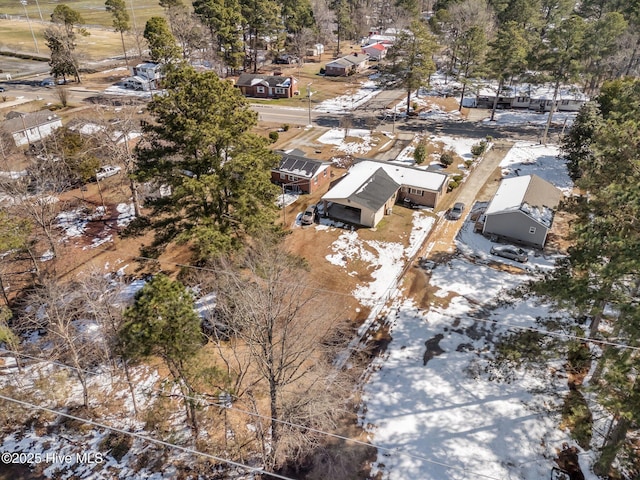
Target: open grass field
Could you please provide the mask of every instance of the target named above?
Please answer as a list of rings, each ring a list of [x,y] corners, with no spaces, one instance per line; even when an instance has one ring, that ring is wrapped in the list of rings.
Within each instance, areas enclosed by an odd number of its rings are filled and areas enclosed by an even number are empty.
[[[85,24],[110,27],[112,23],[112,16],[106,11],[103,0],[68,0],[64,1],[40,0],[27,0],[26,12],[32,22],[50,21],[50,16],[56,6],[63,3],[77,11],[82,15]],[[133,18],[139,27],[143,28],[145,23],[151,16],[162,15],[162,9],[156,0],[128,0],[127,4],[130,18],[133,26]],[[25,17],[25,10],[18,0],[0,0],[0,15],[16,16]]]
[[[0,50],[10,53],[16,53],[31,54],[48,60],[50,53],[44,39],[43,32],[48,22],[31,22],[38,47],[37,51],[29,25],[24,19],[18,20],[12,20],[0,19]],[[122,47],[120,35],[111,29],[104,27],[88,27],[89,36],[77,38],[77,50],[82,65],[86,61],[95,61],[115,56],[122,56]],[[135,41],[132,35],[125,35],[125,43],[130,53],[136,51]],[[5,61],[0,56],[0,69],[10,73],[17,73],[14,68],[11,68],[9,60]]]

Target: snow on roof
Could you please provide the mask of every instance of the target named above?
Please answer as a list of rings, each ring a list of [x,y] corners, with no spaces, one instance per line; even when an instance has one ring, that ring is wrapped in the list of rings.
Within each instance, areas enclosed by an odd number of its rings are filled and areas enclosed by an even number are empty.
[[[534,175],[526,175],[503,179],[497,191],[486,210],[487,215],[519,210],[543,225],[550,227],[553,219],[553,210],[562,194],[558,189],[544,180]],[[551,194],[546,195],[548,188]],[[557,190],[557,195],[552,194]]]
[[[488,214],[519,209],[522,204],[531,179],[530,175],[515,177],[503,179],[500,185],[488,207],[485,213]]]
[[[397,164],[368,160],[364,160],[355,164],[349,171],[347,177],[340,182],[327,192],[322,199],[329,199],[347,198],[356,193],[365,185],[375,172],[381,168],[398,184],[426,190],[436,191],[441,188],[447,177],[443,174],[402,166]]]

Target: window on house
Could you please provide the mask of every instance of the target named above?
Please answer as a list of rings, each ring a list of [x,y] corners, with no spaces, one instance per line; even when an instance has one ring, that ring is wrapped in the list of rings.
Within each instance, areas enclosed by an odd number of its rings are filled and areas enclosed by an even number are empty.
[[[285,89],[283,88],[275,88],[275,93],[278,94],[283,94],[285,93]]]
[[[286,180],[287,176],[286,174],[282,173],[280,173],[280,179],[282,180]]]
[[[292,181],[290,182],[296,181],[299,179],[296,176],[292,175],[287,175],[287,180]]]
[[[259,86],[257,87],[256,88],[256,92],[259,93],[265,93],[265,88],[263,86]]]
[[[327,172],[326,168],[323,172],[323,176],[326,177],[327,176]]]
[[[531,234],[535,234],[536,232],[536,227],[530,227],[529,229],[529,233]]]
[[[318,178],[316,177],[314,177],[314,183],[317,184],[318,182]]]
[[[568,100],[562,100],[561,103],[563,105],[569,105],[570,101]]]
[[[409,188],[408,190],[410,195],[423,196],[424,192],[423,191],[419,189]]]

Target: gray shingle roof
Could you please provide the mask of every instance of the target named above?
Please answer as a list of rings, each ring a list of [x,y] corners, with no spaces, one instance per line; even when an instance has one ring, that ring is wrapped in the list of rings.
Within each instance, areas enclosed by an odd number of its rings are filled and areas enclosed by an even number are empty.
[[[291,81],[291,77],[270,75],[252,74],[241,74],[235,84],[237,87],[243,86],[247,87],[260,84],[263,82],[272,87],[281,87],[285,88],[290,86]]]
[[[374,172],[354,193],[349,196],[349,199],[355,203],[366,207],[374,211],[379,210],[393,195],[401,186],[393,180],[381,167]]]
[[[9,133],[19,132],[27,129],[45,125],[49,123],[55,122],[60,120],[56,114],[49,110],[43,110],[37,112],[29,113],[15,112],[11,112],[7,115],[7,119],[2,124],[2,129]]]

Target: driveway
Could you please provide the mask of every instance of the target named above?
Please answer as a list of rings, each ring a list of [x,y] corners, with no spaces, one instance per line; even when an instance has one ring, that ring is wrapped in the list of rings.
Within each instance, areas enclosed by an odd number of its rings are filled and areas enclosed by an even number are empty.
[[[478,195],[489,180],[513,144],[513,142],[505,141],[496,141],[492,147],[458,189],[457,195],[451,196],[443,207],[449,207],[456,202],[461,202],[465,204],[465,211],[460,219],[456,221],[449,220],[443,215],[438,220],[425,244],[417,255],[428,258],[441,253],[450,253],[455,250],[454,239],[463,223]]]

